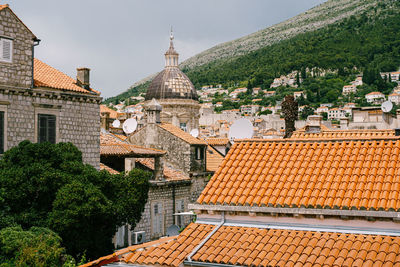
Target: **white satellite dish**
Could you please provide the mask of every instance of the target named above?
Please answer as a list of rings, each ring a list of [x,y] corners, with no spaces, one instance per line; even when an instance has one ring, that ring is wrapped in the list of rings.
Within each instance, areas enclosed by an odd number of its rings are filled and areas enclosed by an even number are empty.
[[[121,124],[119,120],[117,119],[113,121],[112,125],[115,129],[116,128],[120,127]]]
[[[252,138],[253,136],[254,131],[252,123],[247,119],[239,119],[234,122],[230,128],[229,132],[228,137],[230,140],[239,139]]]
[[[199,130],[197,129],[193,129],[190,131],[190,135],[191,135],[196,138],[199,136]]]
[[[390,112],[391,111],[393,107],[393,103],[390,101],[387,101],[383,102],[381,106],[381,110],[386,113]]]
[[[124,132],[127,134],[133,133],[136,130],[137,126],[137,121],[135,119],[131,118],[129,119],[128,119],[124,122],[122,127]]]

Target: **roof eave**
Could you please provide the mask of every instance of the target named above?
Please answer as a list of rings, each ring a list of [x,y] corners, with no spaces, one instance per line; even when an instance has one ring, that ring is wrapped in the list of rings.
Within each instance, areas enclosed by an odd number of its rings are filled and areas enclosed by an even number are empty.
[[[335,216],[356,217],[375,218],[379,218],[392,219],[397,221],[400,220],[400,212],[392,211],[385,211],[377,210],[379,211],[369,210],[352,210],[334,209],[300,208],[285,208],[271,207],[249,206],[241,206],[219,205],[197,204],[189,204],[188,209],[194,210],[216,211],[257,213],[272,214],[303,215],[312,215]]]

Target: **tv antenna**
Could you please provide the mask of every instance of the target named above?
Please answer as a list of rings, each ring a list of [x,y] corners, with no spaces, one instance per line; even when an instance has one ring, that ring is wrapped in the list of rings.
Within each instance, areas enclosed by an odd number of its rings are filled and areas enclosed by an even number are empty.
[[[137,126],[137,121],[135,119],[131,118],[126,120],[124,121],[126,122],[124,122],[122,127],[124,132],[127,134],[131,134],[132,133],[136,130]]]
[[[234,122],[230,128],[228,135],[229,140],[241,139],[252,138],[253,136],[254,131],[252,123],[247,119],[242,118],[244,119],[239,119]]]

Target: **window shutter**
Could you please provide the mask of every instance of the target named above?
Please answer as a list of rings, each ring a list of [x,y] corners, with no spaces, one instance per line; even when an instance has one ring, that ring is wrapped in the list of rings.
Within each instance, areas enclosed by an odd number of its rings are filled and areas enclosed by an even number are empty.
[[[56,143],[56,117],[53,115],[49,115],[48,120],[48,139],[47,141],[54,144]]]
[[[11,62],[12,60],[12,40],[5,39],[1,39],[0,42],[1,43],[0,50],[1,56],[1,60],[8,62]]]
[[[4,112],[2,112],[4,111],[0,112],[0,154],[3,154],[4,152]]]
[[[56,143],[56,116],[54,115],[40,114],[38,116],[38,142],[41,143],[45,142]]]

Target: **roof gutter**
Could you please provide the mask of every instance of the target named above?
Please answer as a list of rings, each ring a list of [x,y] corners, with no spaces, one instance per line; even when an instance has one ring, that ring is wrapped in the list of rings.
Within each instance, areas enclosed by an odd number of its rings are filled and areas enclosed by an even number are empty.
[[[279,208],[275,207],[245,206],[212,205],[194,204],[189,204],[188,208],[192,210],[200,210],[228,212],[240,212],[263,213],[283,214],[302,215],[314,215],[337,216],[359,217],[380,218],[387,218],[395,220],[400,220],[400,212],[392,211],[384,211],[362,210],[358,210],[328,209],[302,208]]]
[[[36,38],[33,39],[34,42],[32,46],[32,69],[31,76],[32,74],[31,83],[31,88],[35,87],[34,86],[34,47],[39,45],[41,40]]]
[[[193,251],[188,255],[187,260],[188,261],[184,261],[190,264],[192,261],[191,257],[197,253],[200,249],[211,237],[215,232],[219,230],[219,229],[225,222],[225,215],[223,211],[221,214],[221,221],[213,230],[197,247],[195,247]],[[217,265],[212,265],[215,266]]]

